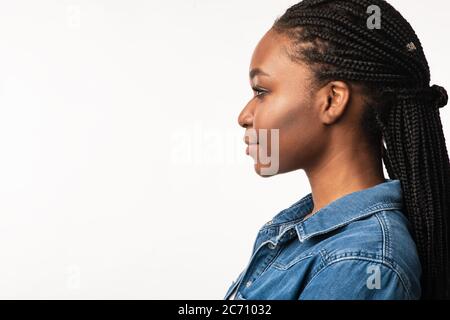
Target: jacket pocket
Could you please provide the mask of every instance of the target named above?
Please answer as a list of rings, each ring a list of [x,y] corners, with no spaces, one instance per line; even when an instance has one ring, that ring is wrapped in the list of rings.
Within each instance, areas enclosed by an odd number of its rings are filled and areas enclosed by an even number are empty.
[[[273,268],[283,271],[287,270],[291,268],[295,265],[314,256],[314,254],[308,254],[306,255],[301,255],[291,259],[280,259],[274,262],[272,265]]]

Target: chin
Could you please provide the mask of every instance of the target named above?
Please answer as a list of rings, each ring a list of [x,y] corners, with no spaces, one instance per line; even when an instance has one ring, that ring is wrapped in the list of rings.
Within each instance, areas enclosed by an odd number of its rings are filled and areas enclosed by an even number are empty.
[[[270,166],[262,166],[259,164],[255,164],[254,167],[255,171],[260,177],[267,178],[275,176],[280,174],[281,172],[275,168],[271,168]]]

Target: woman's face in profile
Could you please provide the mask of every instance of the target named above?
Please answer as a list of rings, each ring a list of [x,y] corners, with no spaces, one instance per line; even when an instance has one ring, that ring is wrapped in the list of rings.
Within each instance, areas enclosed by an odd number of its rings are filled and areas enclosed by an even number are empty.
[[[248,142],[255,143],[254,137],[261,143],[249,146],[249,151],[255,162],[255,171],[261,175],[261,169],[269,166],[266,161],[260,161],[261,155],[271,156],[271,161],[278,161],[279,168],[275,174],[284,173],[307,167],[318,155],[323,149],[325,136],[317,115],[316,106],[320,101],[312,90],[313,73],[306,65],[292,61],[288,54],[291,44],[290,39],[270,29],[259,42],[252,56],[250,67],[250,84],[254,91],[254,95],[241,112],[238,119],[239,124],[246,129],[246,133],[252,131],[257,134],[250,140],[247,135],[243,138]],[[262,133],[261,129],[267,129],[267,143],[262,143],[260,138]],[[274,129],[278,129],[279,139],[272,141],[270,133]],[[273,143],[278,143],[279,155],[270,153],[277,148]]]

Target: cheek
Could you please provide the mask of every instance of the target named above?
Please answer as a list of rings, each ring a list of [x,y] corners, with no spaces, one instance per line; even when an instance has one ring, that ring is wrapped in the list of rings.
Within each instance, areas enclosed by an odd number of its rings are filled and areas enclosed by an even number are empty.
[[[298,120],[307,117],[308,109],[306,103],[299,102],[299,100],[281,96],[281,98],[273,97],[268,97],[264,102],[257,106],[254,121],[255,128],[276,129],[280,129],[280,131],[286,131],[298,125]]]
[[[280,166],[280,172],[286,172],[302,168],[309,161],[309,157],[313,155],[316,148],[318,148],[320,132],[320,127],[319,122],[311,110],[308,105],[303,104],[294,108],[287,108],[283,110],[285,112],[273,112],[271,119],[271,128],[275,128],[279,129],[278,151],[278,159]],[[276,150],[271,145],[272,141],[267,138],[267,146],[261,146],[268,155],[276,156]]]
[[[280,147],[279,156],[282,169],[285,172],[304,168],[310,166],[310,164],[316,161],[318,155],[323,148],[322,140],[324,137],[320,124],[314,117],[306,116],[302,118],[299,118],[295,121],[287,126],[285,130],[280,135]]]
[[[314,140],[314,136],[317,129],[317,122],[314,118],[312,110],[307,103],[294,103],[286,100],[284,101],[279,101],[259,110],[260,111],[255,117],[255,128],[278,129],[279,139],[271,139],[271,136],[276,137],[269,132],[274,132],[269,129],[266,138],[268,144],[260,144],[259,148],[263,153],[272,157],[276,156],[276,150],[271,143],[278,143],[278,154],[280,166],[280,171],[284,171],[288,170],[304,156]]]

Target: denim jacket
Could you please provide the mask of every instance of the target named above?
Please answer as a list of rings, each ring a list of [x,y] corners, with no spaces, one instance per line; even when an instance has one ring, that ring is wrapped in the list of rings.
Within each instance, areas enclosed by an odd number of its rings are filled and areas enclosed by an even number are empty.
[[[279,213],[260,229],[253,246],[252,255],[246,267],[228,289],[224,299],[229,299],[233,293],[236,300],[253,300],[370,299],[419,299],[421,292],[420,282],[421,268],[415,243],[412,239],[410,225],[402,211],[403,203],[401,183],[397,180],[386,179],[384,183],[346,195],[330,203],[305,220],[302,219],[313,210],[313,201],[311,193]]]

